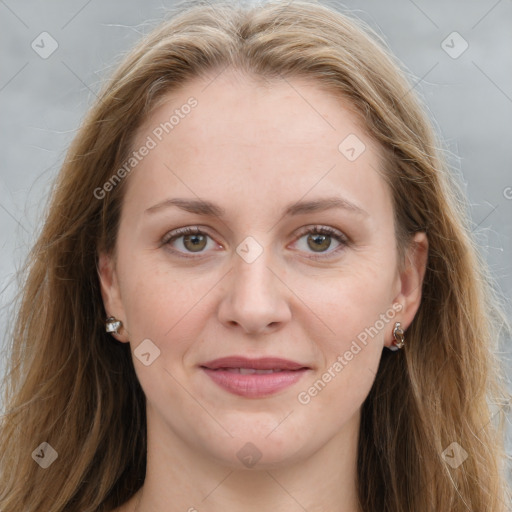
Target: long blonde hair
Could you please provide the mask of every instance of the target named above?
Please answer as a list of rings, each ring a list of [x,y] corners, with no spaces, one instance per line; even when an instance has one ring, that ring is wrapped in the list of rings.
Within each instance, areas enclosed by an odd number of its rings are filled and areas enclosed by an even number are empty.
[[[5,410],[0,427],[0,509],[4,512],[109,511],[127,501],[143,484],[146,467],[146,428],[145,397],[134,371],[129,344],[116,343],[104,330],[105,315],[97,275],[97,252],[114,250],[126,178],[98,201],[94,194],[126,160],[137,129],[164,94],[187,84],[187,80],[232,66],[258,78],[307,77],[350,103],[384,152],[382,167],[394,200],[397,243],[402,251],[413,232],[426,231],[430,244],[421,307],[406,334],[406,349],[397,353],[384,351],[374,385],[363,405],[359,440],[358,473],[360,504],[364,512],[505,511],[506,492],[503,440],[504,402],[507,398],[495,353],[500,334],[506,325],[487,269],[470,235],[471,227],[464,199],[445,162],[436,133],[402,66],[392,57],[380,37],[361,22],[315,2],[294,0],[244,7],[226,2],[190,2],[158,27],[124,58],[86,117],[71,146],[55,184],[44,225],[27,262],[12,331],[9,359],[3,386]],[[32,453],[46,441],[59,456],[46,470],[35,463]],[[442,453],[453,448],[457,442],[468,457],[459,467],[451,467]]]

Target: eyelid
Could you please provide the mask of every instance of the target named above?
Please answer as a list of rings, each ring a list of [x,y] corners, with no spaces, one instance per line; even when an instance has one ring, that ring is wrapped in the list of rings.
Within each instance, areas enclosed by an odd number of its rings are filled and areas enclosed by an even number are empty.
[[[349,241],[348,237],[342,232],[333,227],[322,225],[317,224],[305,226],[299,230],[298,235],[297,233],[297,238],[301,238],[304,235],[312,232],[313,233],[319,232],[320,233],[324,232],[327,234],[338,237],[344,241],[344,242],[348,243]]]
[[[209,233],[207,229],[201,226],[188,226],[179,228],[172,230],[168,232],[163,236],[161,240],[161,244],[164,245],[171,241],[172,239],[176,239],[182,236],[197,234],[205,234],[213,238]]]

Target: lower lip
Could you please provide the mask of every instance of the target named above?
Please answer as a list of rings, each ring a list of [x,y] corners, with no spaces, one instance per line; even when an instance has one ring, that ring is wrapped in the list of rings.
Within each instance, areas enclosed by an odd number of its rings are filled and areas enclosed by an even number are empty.
[[[309,369],[304,369],[264,374],[243,374],[225,371],[226,370],[214,370],[202,367],[202,370],[217,384],[224,389],[236,395],[253,398],[256,398],[270,395],[290,386],[299,381]]]

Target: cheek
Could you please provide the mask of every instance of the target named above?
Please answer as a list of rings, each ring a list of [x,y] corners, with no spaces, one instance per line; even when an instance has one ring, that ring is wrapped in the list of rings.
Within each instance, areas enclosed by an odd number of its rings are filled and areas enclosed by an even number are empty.
[[[350,390],[356,400],[362,397],[357,390],[361,390],[363,394],[369,391],[378,367],[385,339],[391,331],[396,313],[392,306],[394,272],[392,264],[393,256],[378,258],[360,258],[357,264],[347,265],[347,269],[326,280],[317,280],[309,291],[307,304],[322,320],[321,332],[312,329],[306,325],[303,326],[322,354],[323,371],[330,371],[325,377],[326,382],[333,382],[328,388]],[[319,322],[313,322],[317,327]]]
[[[198,317],[205,314],[207,301],[205,296],[218,280],[218,276],[210,272],[187,271],[172,269],[161,262],[161,258],[154,255],[141,256],[133,255],[123,268],[124,276],[122,291],[122,297],[132,344],[136,345],[148,337],[162,350],[180,351],[187,343],[187,339],[194,336],[194,327],[199,326]],[[173,339],[172,348],[169,341]]]
[[[392,328],[395,311],[391,306],[390,298],[389,279],[381,277],[377,280],[373,272],[361,272],[348,274],[337,281],[335,285],[321,288],[316,305],[311,304],[311,309],[317,311],[329,330],[325,329],[323,336],[317,331],[308,330],[308,334],[315,343],[322,365],[311,379],[302,386],[297,397],[298,403],[305,406],[308,414],[319,415],[332,422],[333,433],[359,409],[369,393],[375,378],[382,353],[385,337]]]
[[[305,295],[312,309],[317,308],[325,322],[336,334],[341,336],[345,341],[355,336],[363,329],[373,324],[384,314],[391,309],[394,275],[391,265],[377,261],[362,260],[356,265],[351,265],[338,273],[326,279],[316,280]]]
[[[168,271],[148,260],[132,258],[124,284],[124,300],[130,343],[137,377],[149,400],[162,396],[173,397],[175,407],[190,407],[186,393],[180,393],[180,387],[176,381],[183,382],[186,377],[185,359],[190,349],[199,345],[200,329],[204,322],[206,301],[201,299],[210,288],[215,284],[215,280],[208,275],[197,277],[185,276],[176,270]],[[149,350],[151,363],[145,367],[143,359],[137,360],[141,354]]]

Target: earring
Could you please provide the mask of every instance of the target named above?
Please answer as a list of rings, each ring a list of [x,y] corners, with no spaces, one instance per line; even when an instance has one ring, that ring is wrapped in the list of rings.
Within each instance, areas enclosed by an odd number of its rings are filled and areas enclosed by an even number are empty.
[[[393,334],[394,340],[393,344],[389,347],[388,348],[393,351],[396,351],[403,348],[405,343],[404,335],[404,331],[401,329],[401,325],[400,322],[396,322],[393,330]]]
[[[106,328],[106,332],[119,334],[118,329],[122,326],[122,322],[114,317],[112,316],[111,316],[107,318],[105,326]]]

